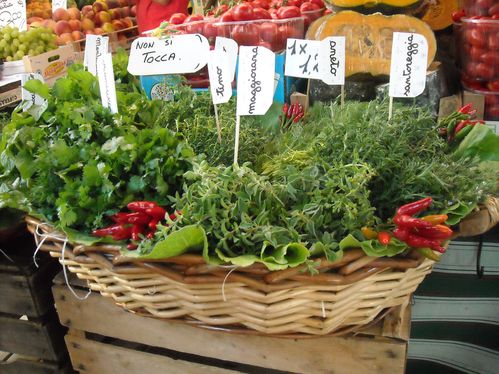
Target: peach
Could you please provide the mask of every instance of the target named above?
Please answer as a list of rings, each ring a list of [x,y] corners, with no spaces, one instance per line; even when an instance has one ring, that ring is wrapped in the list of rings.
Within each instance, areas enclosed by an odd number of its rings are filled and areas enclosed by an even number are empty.
[[[110,23],[112,19],[110,13],[109,13],[105,11],[100,11],[102,12],[97,13],[95,17],[95,23],[98,25],[102,25],[106,23]]]
[[[109,12],[110,15],[112,20],[116,20],[121,18],[121,12],[119,8],[114,8],[116,9],[110,9]]]
[[[57,9],[53,12],[52,17],[54,21],[68,21],[69,19],[69,15],[67,11],[67,10],[60,8],[58,9]]]
[[[102,35],[104,32],[102,28],[95,28],[94,30],[94,34],[97,35]]]
[[[109,10],[110,9],[116,8],[120,7],[120,4],[118,0],[106,0],[105,2],[107,5]]]
[[[57,37],[56,43],[59,45],[63,45],[74,42],[73,41],[73,39],[71,33],[64,33]]]
[[[115,30],[112,24],[108,22],[107,22],[102,25],[102,30],[106,33],[110,33],[114,31],[115,31]]]
[[[44,19],[43,25],[44,27],[52,29],[55,33],[56,27],[56,22],[54,20],[50,19],[46,19],[45,21]]]
[[[88,12],[93,10],[92,5],[85,5],[81,10],[82,15],[85,16]]]
[[[68,22],[69,21],[60,20],[62,21],[58,21],[55,26],[55,32],[58,36],[59,35],[67,33],[71,33],[73,31],[70,26]]]
[[[98,1],[96,1],[92,6],[93,11],[97,14],[98,13],[102,11],[106,11],[109,9],[106,3]]]
[[[83,17],[83,18],[87,18],[93,20],[95,20],[95,12],[92,10],[88,11]]]
[[[130,28],[134,26],[133,21],[131,17],[126,17],[122,19],[121,20],[123,24],[124,22],[125,28]]]
[[[73,31],[71,34],[72,38],[74,41],[78,41],[84,39],[85,36],[84,35],[81,31]]]
[[[78,8],[72,7],[73,8],[69,8],[67,11],[69,15],[69,18],[75,20],[81,20],[81,14]]]
[[[137,12],[136,9],[136,5],[133,5],[130,9],[131,16],[135,17]]]
[[[75,19],[70,19],[68,22],[69,26],[71,27],[72,31],[80,31],[81,29],[81,22],[79,20]]]
[[[121,30],[127,27],[126,26],[121,20],[113,20],[111,23],[115,31]]]
[[[91,19],[85,18],[81,21],[81,29],[84,31],[89,31],[94,29],[95,28],[95,24]]]
[[[131,11],[130,7],[126,6],[128,7],[124,7],[120,8],[121,17],[123,18],[125,17],[129,17],[131,15]]]
[[[27,20],[27,22],[29,25],[33,23],[34,22],[42,22],[43,20],[43,18],[42,17],[32,16],[34,17],[29,17]]]

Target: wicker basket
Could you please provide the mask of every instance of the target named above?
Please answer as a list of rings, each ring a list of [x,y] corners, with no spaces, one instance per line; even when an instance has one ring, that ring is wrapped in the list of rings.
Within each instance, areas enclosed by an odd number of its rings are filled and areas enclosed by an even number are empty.
[[[53,231],[51,227],[28,216],[27,221],[29,230],[34,234],[40,249],[48,252],[81,279],[86,280],[91,289],[111,298],[118,304],[130,311],[158,318],[178,319],[205,327],[292,336],[339,334],[353,331],[371,322],[386,309],[407,303],[410,295],[432,269],[433,262],[420,256],[413,250],[406,258],[382,258],[368,257],[359,249],[348,250],[340,261],[332,262],[322,259],[318,267],[319,275],[308,275],[304,266],[278,271],[270,272],[261,264],[240,268],[207,265],[200,255],[185,255],[154,262],[144,262],[121,257],[117,246],[85,246],[68,243],[64,235]]]

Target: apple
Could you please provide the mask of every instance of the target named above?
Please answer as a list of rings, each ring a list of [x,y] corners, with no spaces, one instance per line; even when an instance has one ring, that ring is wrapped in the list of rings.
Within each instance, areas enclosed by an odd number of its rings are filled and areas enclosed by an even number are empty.
[[[73,31],[71,34],[72,38],[74,41],[78,41],[83,39],[85,38],[84,34],[80,31]]]
[[[136,5],[133,5],[130,9],[131,16],[135,17],[137,12],[136,9]]]
[[[109,9],[106,3],[98,1],[96,1],[92,6],[93,11],[97,14],[98,13],[102,11],[106,11]]]
[[[73,31],[70,26],[68,21],[60,20],[62,21],[58,21],[55,26],[55,33],[60,36],[61,35],[66,33],[70,33]]]
[[[85,5],[81,10],[82,15],[85,16],[88,12],[93,10],[92,5]]]
[[[130,7],[127,6],[125,7],[120,8],[121,18],[122,16],[122,18],[131,16],[131,11]]]
[[[87,12],[83,18],[87,18],[93,20],[94,22],[95,18],[95,12],[92,10],[91,10]]]
[[[110,9],[116,8],[120,7],[120,2],[117,0],[106,0],[105,2],[107,5],[109,10]]]
[[[70,19],[68,22],[69,26],[71,27],[72,31],[80,31],[81,29],[81,22],[78,20],[74,19]]]
[[[69,14],[66,9],[58,8],[53,12],[52,17],[54,21],[68,21],[69,19]]]
[[[114,28],[113,25],[109,22],[107,22],[102,25],[102,30],[106,33],[110,33],[116,30]]]
[[[100,11],[102,12],[97,13],[95,17],[95,21],[96,25],[102,25],[105,23],[110,23],[112,19],[110,13],[109,13],[105,11]]]
[[[111,15],[111,19],[114,20],[120,19],[122,17],[121,13],[120,8],[109,9],[109,14]]]
[[[104,33],[103,29],[101,28],[95,28],[94,30],[94,34],[96,35],[100,35]]]
[[[81,29],[84,31],[90,31],[94,29],[95,28],[95,24],[92,20],[88,18],[84,18],[81,22]]]
[[[63,45],[74,42],[73,41],[73,39],[71,33],[63,33],[57,37],[56,42],[59,45]]]
[[[67,11],[69,15],[69,18],[75,20],[81,20],[81,14],[78,8],[72,7],[73,8],[69,8]]]
[[[123,24],[124,22],[125,28],[130,28],[134,26],[133,22],[131,17],[126,17],[122,19],[121,20]]]
[[[113,20],[111,23],[115,31],[118,31],[123,29],[127,27],[126,26],[121,20]]]

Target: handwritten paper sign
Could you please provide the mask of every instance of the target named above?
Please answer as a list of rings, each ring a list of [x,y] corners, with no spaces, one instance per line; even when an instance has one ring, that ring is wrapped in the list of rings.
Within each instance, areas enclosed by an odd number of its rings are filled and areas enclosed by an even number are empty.
[[[404,33],[394,32],[393,37],[390,74],[389,93],[389,97],[404,97],[408,98],[418,96],[424,91],[426,82],[426,75],[428,51],[428,45],[425,37],[419,34],[411,33]]]
[[[213,104],[218,104],[227,103],[230,99],[232,95],[232,84],[233,76],[231,76],[231,68],[230,63],[226,56],[226,53],[221,50],[216,49],[209,52],[208,70],[210,82],[210,88]]]
[[[204,67],[208,61],[209,44],[207,39],[203,36],[199,34],[188,34],[184,35],[176,35],[166,39],[161,39],[153,37],[144,37],[136,39],[131,46],[128,67],[128,72],[133,75],[147,75],[176,74],[193,73]]]
[[[118,112],[114,74],[112,61],[112,57],[111,53],[104,53],[97,61],[97,76],[99,81],[99,85],[102,103],[103,106],[109,108],[113,114]]]
[[[26,1],[24,0],[0,0],[0,27],[10,26],[18,28],[21,32],[27,30]]]
[[[329,85],[344,85],[345,81],[345,37],[341,36],[342,37],[329,37],[321,41],[322,46],[320,49],[320,64],[321,78],[323,82]]]
[[[275,55],[272,51],[264,47],[251,47],[241,46],[239,50],[239,68],[237,82],[237,116],[246,115],[262,115],[266,113],[270,107],[273,101],[274,87]]]
[[[57,9],[61,8],[63,9],[67,9],[67,0],[52,0],[52,12],[53,12]]]
[[[109,38],[104,36],[87,34],[86,38],[84,56],[84,65],[90,73],[97,77],[97,62],[103,55],[108,53],[108,46]]]
[[[47,100],[43,98],[37,94],[29,91],[24,88],[25,84],[30,80],[38,80],[44,82],[42,75],[38,73],[29,73],[21,75],[21,84],[22,88],[21,92],[22,98],[22,111],[28,111],[34,118],[38,119],[43,113],[46,109],[48,105]]]
[[[235,76],[236,66],[237,62],[238,46],[236,41],[232,39],[228,38],[220,37],[216,37],[215,44],[215,50],[222,50],[226,54],[226,58],[229,62],[230,66],[230,75],[232,81]]]

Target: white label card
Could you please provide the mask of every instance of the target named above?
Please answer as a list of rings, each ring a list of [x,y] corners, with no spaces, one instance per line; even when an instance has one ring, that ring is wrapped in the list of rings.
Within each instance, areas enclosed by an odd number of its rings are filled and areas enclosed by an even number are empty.
[[[241,46],[239,49],[239,65],[237,81],[237,116],[248,115],[262,115],[266,113],[272,104],[273,100],[274,92],[275,60],[275,54],[270,50],[264,47],[253,47]]]
[[[424,36],[419,34],[394,32],[393,37],[389,90],[389,96],[394,97],[404,97],[408,98],[418,96],[424,91],[426,83],[427,60],[428,54],[428,45]]]
[[[116,92],[112,59],[111,53],[105,53],[102,57],[98,59],[97,64],[97,76],[99,81],[99,85],[102,103],[103,106],[109,108],[113,114],[118,112]]]
[[[61,8],[63,9],[67,9],[67,0],[52,0],[52,12],[53,12],[57,9]]]
[[[10,26],[18,28],[21,32],[27,30],[26,0],[0,0],[0,27]]]
[[[98,60],[104,55],[108,53],[108,44],[109,38],[104,36],[87,34],[85,43],[84,60],[84,66],[88,68],[86,69],[95,76],[97,76],[97,64]]]
[[[25,83],[30,80],[38,80],[44,82],[42,75],[38,73],[29,73],[21,75],[22,97],[22,111],[28,111],[32,116],[38,120],[43,113],[46,109],[48,105],[48,101],[37,94],[29,91],[24,88]]]
[[[338,37],[329,37],[321,41],[322,46],[320,50],[320,64],[321,78],[323,82],[329,85],[345,85],[345,36],[340,36]]]
[[[210,91],[212,96],[213,104],[218,104],[227,103],[230,99],[232,95],[232,84],[233,76],[231,76],[231,68],[229,60],[228,60],[225,52],[216,49],[209,52],[208,70],[210,83]]]
[[[165,39],[161,39],[153,37],[144,37],[134,40],[131,46],[128,67],[128,72],[133,75],[153,75],[194,73],[206,66],[208,60],[209,44],[207,39],[203,36],[199,34],[186,34],[184,35],[176,35]]]
[[[227,56],[230,66],[230,74],[231,80],[234,80],[237,62],[238,46],[236,41],[232,39],[228,38],[220,37],[216,37],[215,44],[215,50],[222,50]]]

